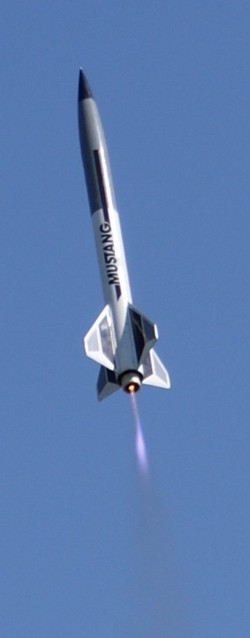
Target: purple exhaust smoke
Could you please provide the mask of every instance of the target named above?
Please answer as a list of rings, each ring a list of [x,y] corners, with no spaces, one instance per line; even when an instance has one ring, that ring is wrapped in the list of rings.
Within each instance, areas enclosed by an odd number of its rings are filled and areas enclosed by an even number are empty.
[[[145,475],[149,474],[148,473],[148,465],[147,454],[144,439],[137,406],[136,399],[134,392],[130,392],[131,402],[134,420],[135,430],[135,442],[136,454],[140,471]]]

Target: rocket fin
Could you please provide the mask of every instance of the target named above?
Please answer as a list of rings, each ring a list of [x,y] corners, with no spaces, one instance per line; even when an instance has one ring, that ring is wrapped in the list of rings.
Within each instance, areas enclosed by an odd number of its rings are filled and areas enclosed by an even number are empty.
[[[129,304],[129,312],[132,329],[133,333],[134,341],[138,363],[139,366],[146,358],[149,352],[158,339],[158,332],[156,324],[155,324],[141,313],[133,306]]]
[[[103,366],[102,365],[98,376],[97,387],[97,392],[98,400],[100,401],[106,398],[113,393],[119,389],[120,387],[117,382],[116,376],[114,371],[108,369]]]
[[[114,370],[115,346],[115,338],[113,328],[113,322],[110,308],[108,304],[100,314],[84,338],[84,347],[86,355],[90,358],[111,370]]]
[[[147,356],[143,363],[139,368],[139,372],[143,375],[143,384],[169,389],[171,386],[170,378],[168,372],[162,363],[160,359],[153,349]]]

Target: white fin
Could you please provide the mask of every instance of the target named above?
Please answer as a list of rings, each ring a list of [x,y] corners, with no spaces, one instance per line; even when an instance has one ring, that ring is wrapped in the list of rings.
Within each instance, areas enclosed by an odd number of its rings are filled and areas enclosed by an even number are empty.
[[[101,367],[100,372],[98,377],[97,386],[97,392],[98,400],[100,401],[106,398],[112,394],[120,388],[119,384],[117,383],[116,376],[114,372],[102,366]]]
[[[147,356],[143,363],[139,368],[139,372],[143,375],[143,384],[145,384],[167,389],[169,389],[171,386],[170,378],[168,372],[162,363],[160,359],[153,349],[151,350]]]
[[[84,338],[84,348],[87,356],[103,366],[107,367],[110,371],[114,369],[115,349],[115,340],[113,328],[113,322],[110,308],[108,304],[100,314]]]

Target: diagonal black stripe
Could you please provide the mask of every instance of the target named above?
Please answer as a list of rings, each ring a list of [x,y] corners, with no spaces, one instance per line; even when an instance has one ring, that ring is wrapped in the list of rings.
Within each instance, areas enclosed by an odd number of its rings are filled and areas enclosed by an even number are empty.
[[[93,152],[96,171],[97,173],[98,183],[103,211],[104,211],[104,218],[106,222],[110,223],[108,207],[107,199],[104,182],[103,174],[101,164],[99,151],[98,150],[94,150]]]
[[[121,294],[121,289],[120,285],[115,285],[116,293],[117,300],[119,300],[120,297],[122,293]]]
[[[145,342],[143,334],[143,330],[141,317],[140,314],[135,311],[131,308],[129,309],[131,321],[134,339],[134,341],[138,362],[139,365],[140,360],[143,350]]]

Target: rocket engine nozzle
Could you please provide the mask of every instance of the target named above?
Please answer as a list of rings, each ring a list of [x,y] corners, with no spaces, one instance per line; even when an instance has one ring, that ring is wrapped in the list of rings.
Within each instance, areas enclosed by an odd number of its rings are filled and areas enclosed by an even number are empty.
[[[121,374],[119,378],[119,382],[124,391],[130,394],[133,393],[137,392],[140,388],[142,383],[142,376],[138,371],[132,370],[130,371],[126,371],[125,373]]]

